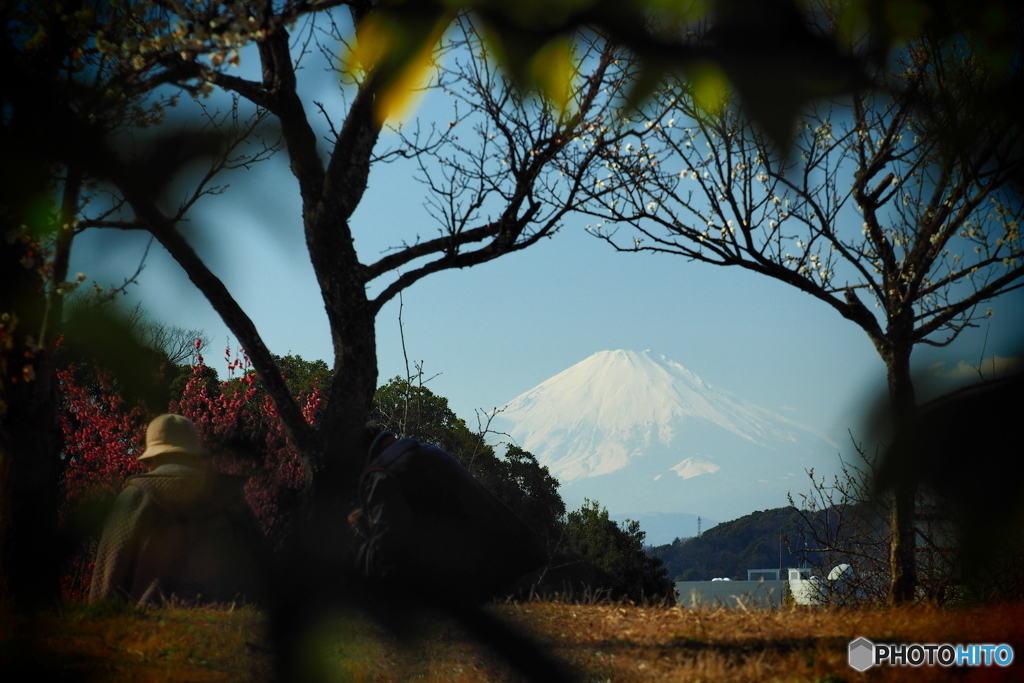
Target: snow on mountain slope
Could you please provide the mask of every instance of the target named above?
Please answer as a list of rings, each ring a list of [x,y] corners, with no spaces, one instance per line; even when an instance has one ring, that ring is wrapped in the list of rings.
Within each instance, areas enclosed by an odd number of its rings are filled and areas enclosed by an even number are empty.
[[[614,512],[701,512],[700,500],[708,501],[706,514],[728,520],[726,509],[734,507],[740,516],[753,510],[740,501],[730,506],[729,499],[747,495],[746,505],[764,500],[774,507],[786,504],[784,482],[801,491],[804,466],[812,466],[815,455],[834,454],[835,444],[795,422],[709,384],[678,363],[652,353],[620,350],[598,352],[511,401],[500,416],[498,427],[510,435],[518,445],[535,454],[563,484],[562,493],[570,505],[584,497],[598,500]]]
[[[712,474],[720,469],[718,465],[690,457],[670,469],[675,472],[680,477],[687,479],[704,474]]]
[[[748,442],[764,446],[796,442],[798,433],[808,429],[708,384],[681,365],[651,353],[618,350],[598,352],[511,401],[501,416],[513,424],[510,433],[520,446],[538,455],[562,481],[606,474],[625,467],[631,458],[643,455],[644,449],[654,444],[673,445],[687,421],[709,423]]]

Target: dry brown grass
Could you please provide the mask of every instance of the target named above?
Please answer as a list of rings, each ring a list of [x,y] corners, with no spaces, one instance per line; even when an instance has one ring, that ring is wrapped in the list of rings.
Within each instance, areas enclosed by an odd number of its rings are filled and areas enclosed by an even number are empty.
[[[858,610],[799,609],[771,612],[533,602],[492,607],[500,616],[532,634],[572,667],[581,681],[873,681],[1024,681],[1024,605],[1008,605],[955,609],[917,608]],[[262,630],[262,617],[254,610],[167,610],[105,614],[80,610],[28,620],[0,619],[0,680],[23,680],[6,675],[17,670],[43,680],[145,681],[264,681],[270,678],[270,661]],[[387,637],[378,626],[353,616],[338,616],[311,627],[305,642],[311,677],[319,680],[476,682],[520,680],[508,665],[473,643],[455,624],[441,618],[425,620],[414,642],[399,643]],[[1004,642],[1012,644],[1020,660],[1009,668],[875,668],[861,675],[847,666],[847,643],[860,635],[878,642]]]
[[[222,681],[265,680],[269,679],[269,660],[264,644],[262,615],[251,609],[192,609],[170,608],[143,612],[129,609],[92,609],[81,606],[59,614],[44,613],[31,618],[0,614],[0,681],[66,680],[71,681]]]
[[[609,605],[585,606],[530,604],[507,608],[511,617],[554,639],[557,652],[574,663],[588,680],[639,681],[791,681],[855,680],[888,681],[951,680],[1024,680],[1024,667],[1017,665],[1009,669],[877,668],[860,675],[847,665],[847,644],[860,635],[879,642],[1009,642],[1019,653],[1024,642],[1024,607],[1006,606],[957,610],[943,610],[922,607],[893,610],[830,610],[798,609],[776,612],[650,608]]]

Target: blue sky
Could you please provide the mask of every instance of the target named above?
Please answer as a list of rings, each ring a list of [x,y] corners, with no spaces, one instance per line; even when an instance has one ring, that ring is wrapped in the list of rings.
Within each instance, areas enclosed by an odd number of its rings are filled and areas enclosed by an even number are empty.
[[[615,253],[608,245],[585,233],[583,217],[569,220],[558,235],[526,250],[471,269],[432,274],[402,295],[402,320],[410,362],[423,361],[431,390],[449,398],[457,414],[471,422],[476,408],[492,410],[594,352],[606,349],[652,349],[686,366],[706,381],[829,433],[845,434],[866,395],[884,381],[884,366],[865,334],[821,302],[780,283],[738,269],[714,267],[664,255]],[[226,205],[202,215],[212,234],[201,249],[253,319],[273,352],[330,360],[331,350],[325,315],[301,239],[301,222],[292,181],[278,169],[267,168],[267,184],[280,194],[269,200],[256,188],[244,194],[252,210]],[[154,317],[171,325],[204,329],[213,342],[206,361],[219,368],[221,350],[231,337],[214,312],[157,244],[129,299],[141,301]],[[1022,334],[1023,297],[1015,293],[995,302],[986,342],[984,329],[970,330],[947,349],[918,348],[914,356],[919,369],[943,361],[950,370],[962,361],[975,365],[982,355],[1014,356]],[[72,267],[105,284],[118,281],[133,271],[147,241],[141,235],[98,233],[84,235],[76,244]],[[372,230],[395,232],[423,220],[415,194],[399,191],[404,178],[371,177],[371,192],[354,218],[358,241]],[[380,311],[377,328],[380,381],[406,372],[399,332],[399,308],[397,299]]]
[[[734,268],[720,268],[665,255],[620,254],[585,232],[586,218],[569,217],[558,235],[526,250],[474,268],[431,275],[403,293],[402,317],[409,361],[423,361],[431,390],[448,398],[455,412],[475,426],[474,410],[492,410],[594,352],[609,349],[652,350],[678,362],[711,383],[844,441],[847,429],[856,428],[867,399],[884,384],[884,366],[864,333],[824,304],[783,284]],[[201,205],[193,220],[197,247],[255,322],[272,352],[330,361],[331,346],[322,305],[303,244],[297,185],[281,157],[235,175],[226,194]],[[363,262],[375,260],[384,248],[436,233],[422,206],[423,188],[412,178],[412,168],[392,165],[373,169],[369,191],[352,221]],[[205,330],[212,343],[206,362],[220,369],[224,343],[237,346],[214,312],[162,249],[155,244],[129,301],[141,301],[153,317],[168,324]],[[1024,295],[1018,291],[993,303],[994,315],[983,328],[968,331],[946,349],[919,347],[914,358],[918,369],[942,362],[949,371],[962,362],[974,366],[983,355],[1014,356],[1024,342]],[[82,271],[102,285],[117,284],[134,270],[148,240],[143,235],[108,231],[82,234],[73,248],[72,272]],[[379,381],[406,373],[399,333],[399,304],[395,299],[378,316]],[[311,69],[310,98],[330,102],[334,85]],[[439,100],[425,104],[420,113],[444,117],[449,103]]]

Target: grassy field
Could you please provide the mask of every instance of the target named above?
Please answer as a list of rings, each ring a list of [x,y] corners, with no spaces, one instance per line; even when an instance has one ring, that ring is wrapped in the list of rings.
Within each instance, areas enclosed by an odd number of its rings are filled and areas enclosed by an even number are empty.
[[[1024,604],[944,610],[921,607],[892,610],[845,610],[799,609],[774,613],[631,606],[613,604],[579,605],[544,602],[493,606],[491,610],[544,643],[584,681],[830,681],[1024,681]],[[262,615],[252,609],[146,610],[77,608],[30,618],[3,615],[0,619],[0,681],[43,680],[96,681],[265,681],[271,678],[271,661]],[[311,627],[303,643],[312,679],[352,681],[519,681],[518,675],[505,663],[476,644],[452,622],[441,618],[426,619],[416,640],[398,643],[366,619],[340,615]],[[1010,643],[1020,658],[1009,668],[876,667],[860,674],[847,665],[847,644],[860,635],[877,642],[966,643]]]

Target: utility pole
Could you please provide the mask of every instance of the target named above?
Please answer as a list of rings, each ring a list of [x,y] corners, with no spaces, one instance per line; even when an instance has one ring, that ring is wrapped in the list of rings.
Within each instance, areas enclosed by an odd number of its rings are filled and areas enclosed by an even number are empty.
[[[698,516],[697,523],[697,537],[700,538],[701,534],[701,521],[702,521],[700,516]]]

